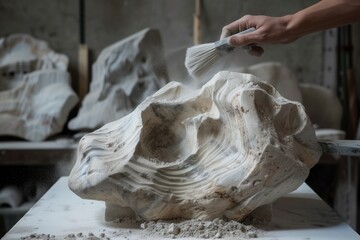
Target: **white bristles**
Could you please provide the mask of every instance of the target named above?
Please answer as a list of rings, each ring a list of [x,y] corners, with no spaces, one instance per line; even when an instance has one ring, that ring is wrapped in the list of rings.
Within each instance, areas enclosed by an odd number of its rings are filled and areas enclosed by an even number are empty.
[[[215,61],[225,54],[233,50],[234,48],[229,42],[229,37],[218,40],[214,43],[210,43],[198,45],[188,48],[186,52],[185,65],[190,75],[196,78],[200,78],[210,67]],[[251,33],[257,30],[254,28],[249,28],[234,35],[241,35]],[[248,50],[250,46],[243,46],[243,48]]]
[[[185,65],[190,75],[194,77],[200,77],[222,54],[219,53],[219,50],[216,49],[214,43],[208,43],[206,44],[202,44],[191,47],[187,49],[186,54],[185,61]]]

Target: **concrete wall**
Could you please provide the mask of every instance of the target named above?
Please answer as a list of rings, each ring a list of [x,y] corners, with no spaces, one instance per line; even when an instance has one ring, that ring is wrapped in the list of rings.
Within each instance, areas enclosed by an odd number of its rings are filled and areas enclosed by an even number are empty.
[[[183,50],[192,45],[193,14],[195,1],[190,0],[86,0],[86,39],[88,46],[92,51],[91,61],[94,61],[103,48],[129,35],[147,27],[157,28],[161,31],[166,55],[170,56],[179,50]],[[0,0],[0,37],[19,32],[28,33],[38,38],[48,41],[52,48],[69,56],[70,60],[70,70],[76,83],[77,56],[79,37],[78,10],[79,1],[69,0]],[[295,12],[316,2],[311,0],[296,0],[292,1],[274,0],[203,0],[204,5],[202,20],[203,31],[202,38],[204,42],[208,42],[217,40],[224,25],[246,14],[261,14],[278,16]],[[306,36],[292,44],[284,45],[273,45],[265,46],[266,54],[260,58],[248,57],[244,54],[242,64],[249,64],[262,61],[279,61],[290,67],[301,82],[307,82],[322,83],[322,36],[320,32]],[[175,64],[182,65],[182,60]]]

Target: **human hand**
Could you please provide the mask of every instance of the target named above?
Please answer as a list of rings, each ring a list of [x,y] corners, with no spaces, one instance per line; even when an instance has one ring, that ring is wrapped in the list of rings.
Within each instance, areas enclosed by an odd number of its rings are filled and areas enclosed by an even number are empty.
[[[259,56],[264,53],[264,49],[257,45],[268,43],[272,44],[283,43],[288,43],[296,40],[298,36],[291,35],[288,30],[288,24],[290,20],[291,16],[290,15],[282,17],[256,16],[247,15],[223,27],[221,35],[221,38],[230,37],[229,42],[231,45],[236,47],[249,45],[251,47],[248,54]],[[255,27],[256,31],[243,35],[239,35],[231,36],[241,31],[251,28],[251,27]]]

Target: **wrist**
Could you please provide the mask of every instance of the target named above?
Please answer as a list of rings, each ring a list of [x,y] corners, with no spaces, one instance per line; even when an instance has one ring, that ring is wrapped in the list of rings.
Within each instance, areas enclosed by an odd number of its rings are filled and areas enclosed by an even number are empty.
[[[300,37],[301,37],[301,33],[298,31],[300,30],[299,25],[301,21],[300,20],[299,16],[295,14],[290,14],[292,15],[286,15],[281,17],[281,19],[284,29],[285,32],[284,33],[286,36],[284,43],[288,43],[294,41]]]
[[[291,15],[287,15],[280,17],[282,25],[283,25],[286,32],[286,34],[292,34],[294,31],[295,25],[294,20],[294,16],[292,13]]]

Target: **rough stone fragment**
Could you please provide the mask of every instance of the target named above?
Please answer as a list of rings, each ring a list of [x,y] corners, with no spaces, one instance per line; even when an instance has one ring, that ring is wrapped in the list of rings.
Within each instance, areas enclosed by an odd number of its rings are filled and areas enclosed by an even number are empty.
[[[27,35],[17,34],[8,37],[0,39],[0,135],[6,135],[15,136],[33,141],[41,141],[52,135],[61,132],[71,110],[76,104],[78,99],[70,85],[70,76],[66,69],[68,64],[68,60],[66,56],[53,52],[44,41],[38,40]]]
[[[163,56],[160,33],[156,30],[152,29],[145,29],[104,49],[93,66],[93,75],[89,93],[85,97],[77,117],[73,119],[69,122],[68,127],[73,130],[88,129],[94,130],[109,122],[116,120],[128,114],[140,103],[148,96],[152,94],[168,82],[166,69]]]
[[[53,52],[45,41],[33,38],[32,36],[25,34],[14,34],[0,40],[0,72],[2,77],[10,77],[14,78],[38,70],[55,69],[66,71],[68,64],[68,59],[65,55]],[[15,78],[14,81],[19,81],[18,78]]]
[[[192,90],[179,83],[171,82],[150,97],[144,100],[132,113],[97,130],[84,136],[80,141],[78,151],[77,160],[70,174],[69,183],[70,188],[81,197],[105,201],[113,206],[118,205],[119,211],[145,220],[168,219],[180,218],[209,220],[219,218],[224,219],[242,220],[256,208],[269,203],[295,189],[302,184],[308,175],[310,169],[318,160],[321,154],[321,149],[317,143],[313,127],[301,104],[285,99],[271,86],[249,74],[220,72],[200,89]]]

